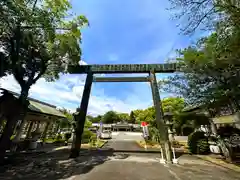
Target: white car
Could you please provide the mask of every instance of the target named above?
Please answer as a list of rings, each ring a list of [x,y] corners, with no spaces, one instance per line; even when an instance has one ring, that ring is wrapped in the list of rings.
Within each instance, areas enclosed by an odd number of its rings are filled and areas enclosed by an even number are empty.
[[[108,130],[104,130],[104,131],[100,133],[100,138],[103,139],[111,139],[112,137],[112,132]]]

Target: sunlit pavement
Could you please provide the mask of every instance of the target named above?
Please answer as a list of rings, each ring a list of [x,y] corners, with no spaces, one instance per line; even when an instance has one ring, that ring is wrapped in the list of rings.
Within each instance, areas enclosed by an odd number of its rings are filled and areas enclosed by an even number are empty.
[[[109,141],[105,148],[97,150],[97,149],[89,151],[87,150],[81,152],[80,157],[73,159],[69,159],[70,149],[66,147],[56,148],[48,153],[41,155],[37,157],[27,158],[27,161],[7,169],[3,172],[0,173],[0,180],[15,180],[19,179],[30,180],[53,180],[57,179],[68,180],[236,180],[240,179],[240,173],[224,168],[190,155],[183,155],[179,157],[179,164],[172,164],[166,165],[160,163],[160,153],[153,153],[115,152],[115,150],[124,149],[127,151],[132,151],[140,150],[136,143],[134,145],[134,140],[141,137],[141,135],[130,133],[124,133],[115,133],[112,140]]]
[[[179,180],[201,180],[235,180],[240,179],[240,173],[218,166],[206,161],[197,158],[193,156],[188,155],[184,155],[179,158],[179,164],[174,164],[166,165],[160,163],[160,154],[154,153],[155,154],[133,153],[122,153],[116,152],[114,156],[110,157],[107,161],[100,165],[96,166],[93,170],[88,173],[82,175],[76,176],[69,178],[72,179],[91,180],[89,179],[100,180],[129,180],[170,180],[174,179]],[[104,147],[105,148],[113,149],[115,151],[145,151],[140,147],[134,141],[141,139],[141,133],[121,132],[115,132],[112,139],[107,142]]]
[[[195,163],[193,162],[180,165],[165,165],[161,164],[156,160],[150,158],[142,157],[137,157],[132,156],[123,158],[118,157],[117,156],[115,160],[114,156],[104,163],[97,166],[88,173],[77,176],[73,176],[67,179],[76,180],[103,180],[101,179],[108,180],[236,180],[240,178],[240,174],[230,170],[225,169],[203,161],[199,163]]]
[[[229,170],[189,155],[184,155],[179,158],[179,165],[166,165],[160,164],[158,154],[156,157],[143,154],[140,157],[138,154],[124,153],[116,153],[110,150],[102,151],[97,150],[86,153],[75,159],[68,159],[69,153],[69,149],[63,149],[63,148],[48,153],[37,158],[28,159],[28,162],[20,164],[9,169],[4,173],[0,173],[0,180],[15,180],[19,179],[30,180],[53,180],[57,179],[68,180],[236,180],[240,178],[240,173]]]

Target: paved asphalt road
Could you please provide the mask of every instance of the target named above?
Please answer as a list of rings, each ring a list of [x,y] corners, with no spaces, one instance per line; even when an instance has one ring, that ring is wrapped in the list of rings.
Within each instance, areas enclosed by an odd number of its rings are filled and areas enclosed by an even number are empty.
[[[23,179],[28,180],[50,180],[54,179],[69,180],[240,180],[240,173],[227,169],[189,155],[184,155],[179,158],[179,164],[177,165],[173,164],[169,165],[160,164],[158,154],[155,153],[154,155],[141,153],[117,153],[109,149],[110,148],[117,150],[139,150],[139,148],[134,141],[141,138],[141,134],[127,133],[123,133],[113,134],[113,139],[108,142],[105,147],[101,150],[90,151],[89,153],[83,154],[77,159],[68,159],[69,149],[64,149],[43,155],[41,157],[30,160],[28,165],[17,166],[0,175],[0,179],[7,180]]]
[[[149,150],[143,148],[138,145],[136,141],[144,140],[142,136],[142,133],[130,132],[113,132],[112,137],[112,139],[108,140],[108,142],[104,145],[103,149],[112,149],[116,152],[131,153],[135,153],[136,155],[139,153],[144,153]],[[157,152],[155,153],[157,158],[160,154],[156,154],[156,153],[160,152],[159,148],[151,151]],[[153,156],[150,154],[148,154],[148,156]],[[146,153],[145,155],[147,155]]]
[[[88,173],[83,175],[77,176],[72,177],[72,180],[116,180],[237,180],[240,178],[240,174],[224,169],[222,169],[213,165],[206,164],[202,165],[197,164],[183,165],[177,165],[165,166],[157,162],[152,162],[144,161],[143,157],[142,160],[135,158],[134,161],[132,157],[132,160],[110,160],[98,166],[97,166]]]
[[[83,180],[91,180],[89,179],[100,180],[104,179],[107,180],[173,180],[235,180],[240,179],[240,174],[230,170],[225,169],[219,166],[219,167],[211,163],[201,160],[189,155],[184,155],[179,158],[179,165],[164,165],[159,163],[159,154],[140,153],[134,153],[134,151],[146,151],[137,145],[135,141],[137,140],[141,140],[141,134],[125,132],[113,133],[113,138],[104,146],[104,150],[110,148],[115,150],[113,151],[128,151],[133,153],[117,153],[106,162],[96,167],[89,173],[82,175],[81,174],[81,178],[75,177],[76,180],[80,179]]]

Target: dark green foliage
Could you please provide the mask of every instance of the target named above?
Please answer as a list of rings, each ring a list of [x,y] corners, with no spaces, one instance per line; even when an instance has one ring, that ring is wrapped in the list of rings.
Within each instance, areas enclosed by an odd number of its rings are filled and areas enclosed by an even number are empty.
[[[131,111],[129,119],[129,122],[135,124],[136,122],[135,115],[133,111]]]
[[[55,138],[54,143],[60,143],[64,142],[64,140],[61,134],[58,134]]]
[[[72,134],[70,133],[65,133],[64,136],[66,141],[68,141],[71,137]]]
[[[218,136],[219,134],[221,138],[228,137],[228,139],[231,135],[235,134],[239,134],[240,136],[240,130],[231,126],[226,126],[224,127],[220,127],[217,132],[218,132]]]
[[[206,154],[210,152],[209,144],[207,138],[203,139],[200,139],[197,143],[197,153],[200,154]]]
[[[60,134],[59,134],[54,138],[57,140],[61,140],[62,139],[62,135]]]
[[[107,111],[109,112],[105,113],[102,119],[103,123],[109,124],[119,122],[121,120],[117,113],[113,111]]]
[[[188,142],[189,152],[193,154],[197,154],[199,152],[198,145],[199,142],[202,143],[200,140],[207,140],[207,139],[204,134],[205,133],[201,131],[197,131],[192,133],[188,136]],[[199,146],[201,145],[200,143]]]
[[[85,129],[83,134],[82,137],[82,143],[84,144],[85,143],[89,143],[91,141],[91,137],[94,136],[94,132],[93,134],[90,130],[86,129]]]
[[[100,115],[96,116],[98,117],[93,117],[89,119],[92,123],[98,123],[102,120],[102,116]]]
[[[149,133],[150,137],[149,135],[149,140],[152,142],[159,143],[160,141],[160,135],[159,130],[155,127],[149,127]]]
[[[194,133],[194,128],[191,126],[187,125],[183,125],[182,128],[182,132],[183,136],[187,136],[191,134],[193,131]]]
[[[91,142],[96,142],[97,140],[97,135],[96,134],[92,134],[91,138],[90,139]]]

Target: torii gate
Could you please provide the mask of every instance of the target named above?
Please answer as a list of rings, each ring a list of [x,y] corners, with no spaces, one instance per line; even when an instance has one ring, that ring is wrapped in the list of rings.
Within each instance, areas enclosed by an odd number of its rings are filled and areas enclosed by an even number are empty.
[[[172,155],[171,146],[168,135],[168,129],[163,118],[164,116],[159,92],[155,73],[172,73],[177,71],[177,63],[171,63],[169,64],[125,64],[109,65],[111,64],[103,65],[91,65],[69,66],[69,72],[73,74],[87,74],[86,80],[83,93],[82,100],[80,105],[80,109],[76,118],[77,123],[76,132],[76,137],[72,147],[71,156],[69,157],[77,157],[79,154],[81,143],[81,138],[84,128],[85,121],[86,117],[90,94],[91,90],[92,82],[150,82],[151,87],[152,91],[153,101],[155,107],[156,115],[156,120],[157,124],[160,134],[160,141],[162,149],[163,156],[166,161],[171,164],[172,159]],[[94,74],[116,74],[119,73],[147,73],[150,75],[146,77],[94,77]]]

